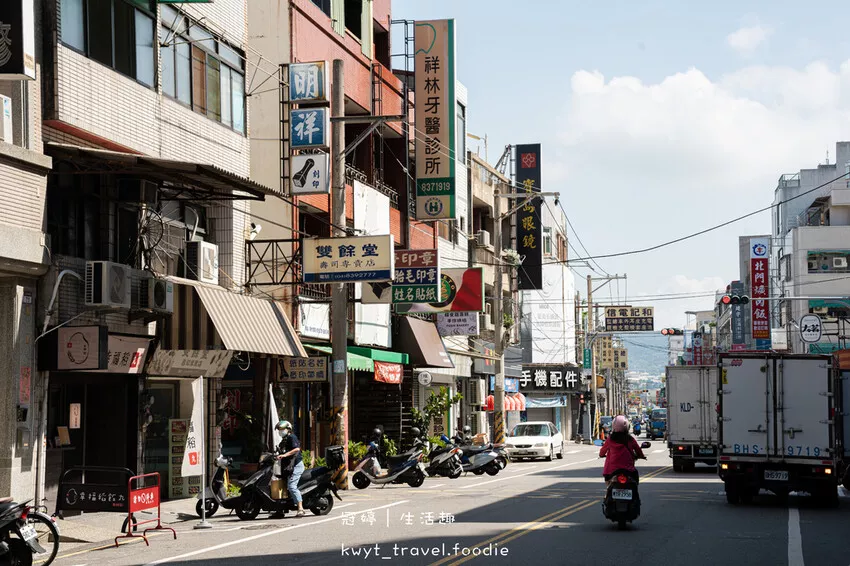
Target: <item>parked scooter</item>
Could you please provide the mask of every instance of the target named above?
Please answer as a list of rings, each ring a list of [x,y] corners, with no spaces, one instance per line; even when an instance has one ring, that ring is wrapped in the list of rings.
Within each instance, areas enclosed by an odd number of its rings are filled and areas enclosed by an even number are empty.
[[[494,477],[503,468],[497,461],[500,455],[487,445],[481,446],[472,445],[471,440],[471,436],[467,434],[465,439],[456,435],[452,440],[458,445],[462,452],[461,460],[464,472],[472,472],[476,475],[481,475],[485,473]],[[470,433],[470,429],[468,426],[464,428],[464,433]]]
[[[230,483],[229,478],[229,469],[232,464],[232,458],[226,457],[220,455],[215,461],[216,470],[210,480],[210,485],[206,487],[203,496],[203,501],[200,494],[196,506],[196,513],[200,518],[202,515],[202,505],[206,505],[206,518],[212,517],[217,511],[221,507],[225,509],[235,509],[242,499],[242,494],[232,497],[227,497],[227,487]]]
[[[59,541],[59,533],[51,518],[41,513],[37,513],[28,506],[29,501],[22,503],[15,502],[10,498],[1,498],[0,503],[0,566],[28,566],[33,564],[34,557],[46,566],[52,563],[58,551]],[[33,525],[40,522],[47,527],[49,534],[43,541],[39,541],[39,534]],[[49,548],[42,547],[41,542],[45,543]]]
[[[421,461],[423,456],[422,449],[423,444],[419,441],[410,451],[394,456],[386,456],[386,462],[388,471],[383,474],[379,462],[380,450],[379,446],[380,438],[376,429],[376,439],[369,443],[367,454],[356,467],[352,480],[353,485],[358,489],[364,489],[372,483],[383,485],[391,483],[399,484],[406,483],[412,487],[420,487],[424,481],[426,474],[425,468]]]
[[[441,434],[441,440],[445,443],[445,447],[435,446],[428,455],[429,462],[425,472],[431,477],[438,475],[455,479],[459,477],[463,472],[462,461],[461,463],[462,450],[451,443],[449,438]]]
[[[253,520],[262,510],[281,513],[298,510],[297,503],[288,495],[278,500],[272,496],[270,484],[277,452],[265,453],[261,456],[260,468],[242,485],[239,503],[235,507],[236,514],[243,520]],[[297,486],[303,498],[303,507],[310,510],[315,515],[327,515],[333,509],[333,495],[341,501],[332,478],[333,471],[344,463],[342,447],[334,446],[326,448],[326,460],[329,467],[320,467],[304,470]]]

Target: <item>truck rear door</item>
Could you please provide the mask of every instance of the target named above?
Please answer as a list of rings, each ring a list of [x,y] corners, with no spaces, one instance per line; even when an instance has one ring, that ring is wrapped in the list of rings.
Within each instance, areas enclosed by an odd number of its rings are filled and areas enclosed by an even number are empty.
[[[720,454],[729,456],[767,458],[769,447],[775,444],[773,433],[773,362],[764,357],[748,356],[726,357],[721,359],[720,379],[721,397]]]
[[[667,367],[667,392],[668,400],[667,423],[668,441],[675,443],[696,442],[701,441],[701,410],[699,402],[700,396],[700,378],[701,368],[694,366]]]
[[[830,448],[833,444],[831,420],[832,395],[832,365],[829,358],[782,357],[776,360],[777,400],[777,419],[775,423],[777,442],[772,448],[771,455],[789,460],[796,458],[831,458]]]
[[[700,419],[700,442],[704,444],[716,444],[718,437],[718,415],[716,410],[718,385],[717,379],[718,371],[715,366],[705,366],[700,368],[699,389]]]

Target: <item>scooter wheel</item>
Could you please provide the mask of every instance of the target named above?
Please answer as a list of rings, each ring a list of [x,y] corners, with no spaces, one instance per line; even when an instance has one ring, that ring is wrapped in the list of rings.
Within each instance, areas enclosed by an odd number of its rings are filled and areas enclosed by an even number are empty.
[[[452,471],[448,476],[451,479],[456,479],[460,477],[463,472],[462,468],[458,467],[453,470]]]
[[[472,470],[475,475],[483,475],[485,472],[486,471],[482,468],[476,468],[478,469]]]
[[[411,487],[420,487],[424,483],[425,479],[425,475],[420,469],[415,469],[411,478],[407,480],[407,484]]]
[[[257,517],[261,509],[260,503],[255,496],[249,496],[237,505],[235,509],[237,516],[242,520],[252,520]]]
[[[486,473],[491,476],[494,476],[498,474],[500,470],[500,467],[496,464],[494,463],[489,466],[486,467]]]
[[[202,513],[202,504],[206,503],[206,518],[212,517],[216,513],[219,508],[219,504],[216,500],[211,498],[208,498],[203,501],[198,500],[196,504],[196,512],[199,518],[203,516]]]
[[[314,515],[321,516],[329,514],[333,508],[334,504],[332,493],[326,493],[317,499],[315,505],[309,509]]]
[[[365,474],[361,472],[356,472],[352,478],[352,482],[354,486],[358,489],[364,489],[369,486],[371,482]]]
[[[24,540],[14,538],[7,541],[8,548],[8,552],[0,558],[0,564],[12,566],[31,566],[33,563],[33,552]]]

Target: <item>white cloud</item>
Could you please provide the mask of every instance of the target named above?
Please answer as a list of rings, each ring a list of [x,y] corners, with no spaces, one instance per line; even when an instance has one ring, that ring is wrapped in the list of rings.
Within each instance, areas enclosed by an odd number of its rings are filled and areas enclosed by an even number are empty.
[[[746,55],[750,54],[754,51],[761,45],[766,42],[773,31],[769,26],[755,25],[756,26],[743,27],[728,35],[726,39],[728,45],[740,53]]]

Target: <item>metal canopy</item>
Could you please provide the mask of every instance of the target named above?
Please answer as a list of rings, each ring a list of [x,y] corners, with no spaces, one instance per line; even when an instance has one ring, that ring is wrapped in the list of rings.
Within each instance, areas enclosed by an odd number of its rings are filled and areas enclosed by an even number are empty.
[[[54,167],[60,163],[66,163],[79,174],[102,174],[133,175],[159,184],[168,195],[161,197],[167,199],[264,200],[266,196],[281,196],[280,191],[260,184],[214,165],[159,158],[51,142],[45,144],[45,153],[54,158]]]

